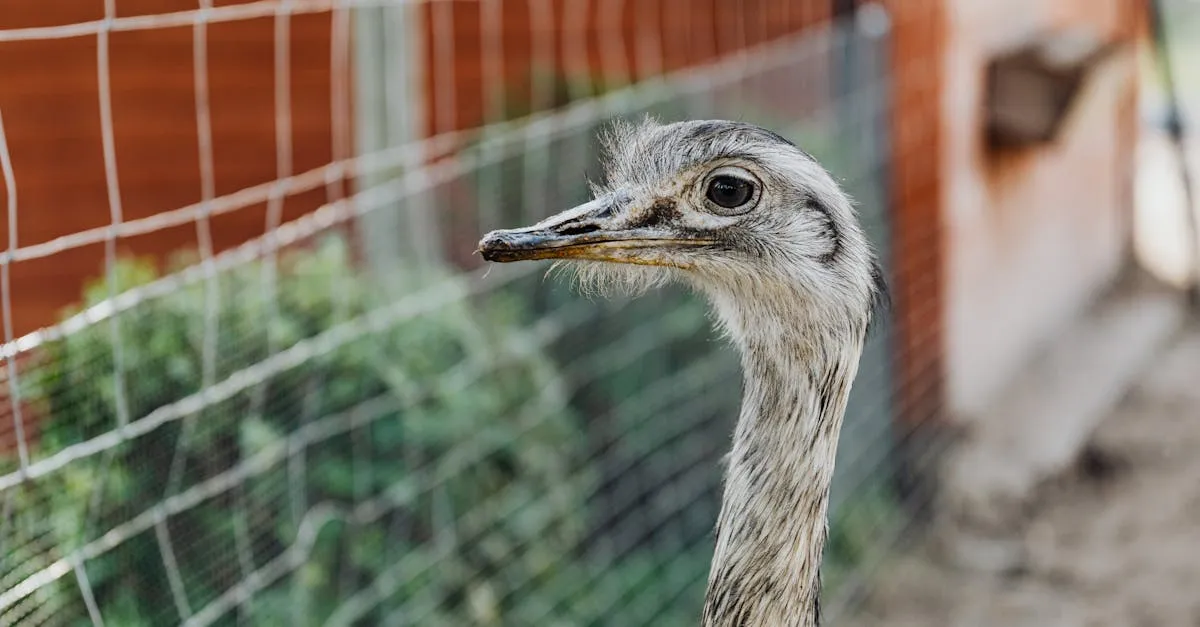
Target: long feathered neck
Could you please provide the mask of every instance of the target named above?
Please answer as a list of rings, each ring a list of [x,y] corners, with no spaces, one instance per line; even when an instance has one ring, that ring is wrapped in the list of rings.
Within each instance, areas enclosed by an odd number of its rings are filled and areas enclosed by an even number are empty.
[[[759,293],[751,308],[734,299],[714,298],[721,320],[741,350],[744,376],[743,404],[729,455],[724,497],[716,531],[716,543],[703,612],[703,627],[812,627],[819,622],[820,565],[827,532],[827,507],[837,445],[847,399],[864,342],[866,322],[817,323],[837,316],[806,315],[787,303],[788,296],[764,300]]]

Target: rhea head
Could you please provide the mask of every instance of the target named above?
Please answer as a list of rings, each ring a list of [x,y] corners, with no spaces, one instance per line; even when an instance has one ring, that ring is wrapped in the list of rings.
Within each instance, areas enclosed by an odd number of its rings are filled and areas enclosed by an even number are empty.
[[[747,340],[746,333],[785,331],[780,325],[794,328],[820,322],[866,325],[881,284],[875,260],[849,199],[822,166],[794,144],[775,133],[753,125],[729,121],[692,121],[663,124],[647,119],[640,124],[617,123],[601,138],[606,155],[604,182],[593,186],[594,200],[524,228],[492,231],[478,245],[485,259],[498,262],[544,259],[564,260],[586,285],[640,290],[676,279],[707,293],[735,340]]]

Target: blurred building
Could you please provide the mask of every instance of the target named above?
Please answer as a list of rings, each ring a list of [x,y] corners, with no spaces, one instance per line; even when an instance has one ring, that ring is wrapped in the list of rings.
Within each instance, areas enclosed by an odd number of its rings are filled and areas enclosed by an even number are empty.
[[[940,196],[944,228],[946,302],[945,306],[947,399],[952,411],[968,416],[980,412],[1038,348],[1066,327],[1116,277],[1129,255],[1133,162],[1137,137],[1137,84],[1133,42],[1140,19],[1140,4],[1118,0],[996,3],[953,0],[948,3],[942,103],[944,170]],[[988,150],[982,129],[984,117],[984,66],[996,55],[1035,36],[1087,33],[1100,41],[1125,44],[1090,70],[1053,144],[1021,150]]]

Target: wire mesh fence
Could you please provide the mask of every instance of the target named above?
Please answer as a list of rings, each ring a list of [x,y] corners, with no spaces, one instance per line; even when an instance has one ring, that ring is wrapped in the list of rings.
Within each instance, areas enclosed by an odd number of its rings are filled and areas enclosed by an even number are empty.
[[[65,85],[49,99],[45,81],[0,96],[0,139],[8,240],[2,259],[6,412],[0,431],[0,615],[2,624],[694,625],[708,571],[722,466],[740,394],[736,356],[711,331],[703,302],[678,290],[630,300],[593,301],[544,276],[540,265],[488,267],[471,253],[481,232],[528,222],[585,200],[598,169],[595,133],[614,118],[730,118],[761,124],[793,139],[825,164],[858,202],[864,223],[884,259],[893,259],[893,113],[894,42],[895,15],[876,3],[843,12],[839,3],[516,0],[393,2],[278,0],[184,5],[110,1],[78,9],[75,22],[32,3],[0,20],[0,54],[34,69],[59,67]],[[907,523],[898,451],[908,436],[898,399],[894,326],[885,319],[867,347],[843,431],[826,563],[827,606],[835,614],[849,605],[848,590]],[[48,136],[44,113],[88,118],[87,129],[62,129],[56,154],[38,153]],[[71,150],[78,150],[79,186],[103,194],[64,193]],[[921,141],[924,120],[912,119],[903,142]],[[927,235],[903,232],[910,247]],[[56,321],[54,309],[81,302]]]

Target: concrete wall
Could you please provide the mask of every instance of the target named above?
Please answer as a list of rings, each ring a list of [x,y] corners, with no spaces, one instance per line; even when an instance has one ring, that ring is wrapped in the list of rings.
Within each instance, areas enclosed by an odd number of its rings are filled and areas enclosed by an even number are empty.
[[[986,154],[982,132],[984,69],[988,56],[1039,30],[1064,26],[1089,26],[1104,36],[1125,37],[1132,34],[1132,12],[1126,0],[1012,0],[1003,3],[974,0],[948,0],[945,63],[942,206],[944,215],[946,262],[944,266],[947,394],[952,415],[967,419],[981,410],[1022,365],[1097,294],[1118,272],[1126,251],[1129,196],[1128,157],[1132,155],[1135,83],[1131,57],[1125,52],[1100,66],[1082,92],[1057,144],[1002,157]]]

